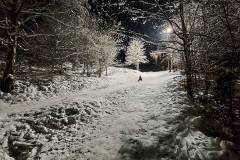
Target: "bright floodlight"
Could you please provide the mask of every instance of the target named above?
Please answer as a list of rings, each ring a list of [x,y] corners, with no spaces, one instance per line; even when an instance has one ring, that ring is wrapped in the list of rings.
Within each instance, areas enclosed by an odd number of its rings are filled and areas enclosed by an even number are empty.
[[[168,27],[166,30],[166,33],[171,33],[172,31],[172,27]]]
[[[172,27],[169,27],[167,28],[162,32],[165,33],[172,33]]]
[[[172,33],[173,29],[172,31],[172,27],[170,27],[166,28],[164,31],[163,29],[163,33]]]

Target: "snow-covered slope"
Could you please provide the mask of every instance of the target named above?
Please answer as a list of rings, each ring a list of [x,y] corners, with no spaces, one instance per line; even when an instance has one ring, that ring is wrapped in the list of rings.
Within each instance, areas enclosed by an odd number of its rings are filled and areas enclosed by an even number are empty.
[[[54,97],[26,103],[6,104],[3,108],[1,105],[0,136],[1,141],[0,154],[0,159],[11,159],[9,156],[16,158],[29,159],[37,158],[46,160],[50,159],[107,160],[133,160],[137,159],[148,160],[166,159],[170,160],[181,159],[210,159],[213,154],[218,155],[220,150],[211,143],[215,140],[206,136],[195,129],[192,125],[195,120],[180,117],[182,111],[190,106],[185,97],[185,93],[178,88],[178,82],[181,77],[177,73],[159,72],[142,73],[126,69],[112,68],[107,82],[102,82],[95,87],[81,90],[81,92],[67,92],[67,94],[59,94]],[[139,75],[143,78],[143,82],[137,82]]]

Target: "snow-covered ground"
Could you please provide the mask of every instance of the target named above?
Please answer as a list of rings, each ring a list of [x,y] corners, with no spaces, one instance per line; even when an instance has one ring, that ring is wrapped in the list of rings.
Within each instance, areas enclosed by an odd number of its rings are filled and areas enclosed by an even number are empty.
[[[103,85],[103,83],[107,84],[107,77],[104,77],[104,76],[100,78],[96,77],[87,77],[82,75],[80,71],[69,71],[62,75],[48,76],[47,77],[49,78],[39,78],[28,80],[23,80],[25,81],[20,80],[16,81],[15,85],[15,89],[13,90],[11,94],[7,93],[4,93],[0,91],[0,101],[2,101],[6,103],[16,104],[20,102],[23,102],[38,101],[42,99],[46,99],[50,97],[52,98],[57,96],[74,92],[78,92],[83,89],[93,88],[98,86],[99,84]]]
[[[181,77],[177,73],[159,72],[142,73],[126,69],[112,68],[110,72],[110,76],[94,87],[82,90],[78,92],[69,92],[57,95],[52,98],[40,99],[36,101],[26,103],[8,104],[2,102],[0,109],[0,137],[1,141],[0,154],[0,159],[11,159],[9,156],[21,159],[33,159],[37,157],[44,160],[54,159],[101,160],[143,160],[208,159],[219,154],[220,149],[217,140],[207,137],[203,134],[195,129],[196,119],[192,119],[187,117],[181,118],[181,111],[190,107],[185,97],[185,93],[178,88],[178,82]],[[143,81],[137,83],[138,77],[141,73]]]

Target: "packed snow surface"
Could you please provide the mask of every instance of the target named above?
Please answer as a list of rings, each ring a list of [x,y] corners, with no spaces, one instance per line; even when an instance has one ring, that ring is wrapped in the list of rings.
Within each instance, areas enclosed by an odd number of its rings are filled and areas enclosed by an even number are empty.
[[[0,159],[37,159],[48,160],[53,159],[97,160],[174,160],[179,158],[185,160],[187,156],[190,159],[208,159],[209,151],[219,153],[212,146],[212,140],[196,130],[186,127],[182,127],[189,123],[190,127],[193,120],[189,120],[185,124],[184,119],[179,119],[181,111],[189,107],[189,104],[185,103],[185,93],[180,90],[177,83],[181,78],[178,73],[158,72],[141,73],[133,70],[115,68],[111,68],[110,75],[93,87],[74,92],[69,90],[65,93],[60,93],[51,98],[46,97],[37,101],[20,102],[15,104],[0,102],[0,140],[1,145],[0,150]],[[139,75],[143,78],[143,82],[137,82]]]

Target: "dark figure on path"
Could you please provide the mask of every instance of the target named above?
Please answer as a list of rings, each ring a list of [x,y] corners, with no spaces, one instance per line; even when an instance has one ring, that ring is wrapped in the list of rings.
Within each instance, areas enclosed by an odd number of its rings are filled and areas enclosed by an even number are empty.
[[[140,74],[138,81],[138,82],[143,80],[142,79],[141,75]]]

